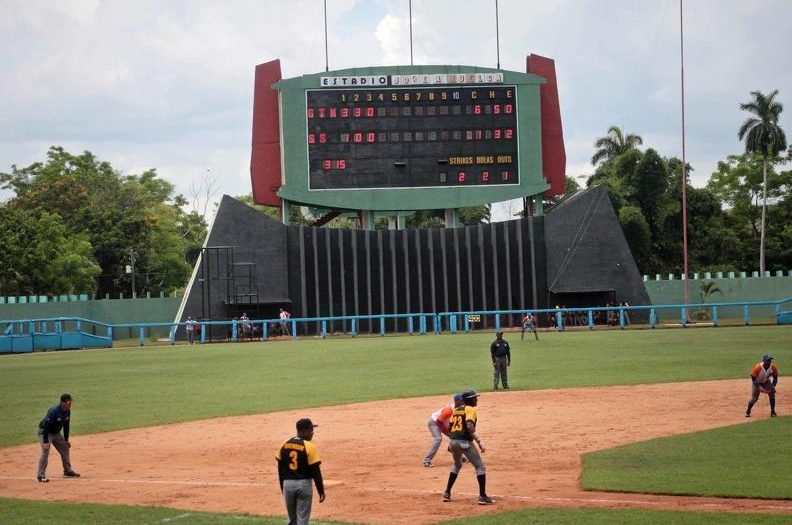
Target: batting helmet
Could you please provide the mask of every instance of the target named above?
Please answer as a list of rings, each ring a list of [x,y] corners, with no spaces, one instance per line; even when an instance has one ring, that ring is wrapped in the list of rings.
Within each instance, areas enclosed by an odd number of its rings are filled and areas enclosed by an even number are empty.
[[[475,390],[468,390],[464,392],[463,391],[462,397],[463,401],[467,404],[467,402],[471,400],[475,399],[480,396],[479,395]]]

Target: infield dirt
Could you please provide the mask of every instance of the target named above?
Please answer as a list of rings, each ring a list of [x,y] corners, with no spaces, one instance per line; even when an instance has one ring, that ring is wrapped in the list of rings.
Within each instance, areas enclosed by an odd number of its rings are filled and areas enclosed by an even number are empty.
[[[314,439],[320,453],[328,498],[321,505],[315,496],[312,518],[382,524],[425,524],[452,518],[526,507],[610,507],[714,511],[792,513],[792,502],[748,499],[706,498],[590,492],[579,490],[581,454],[646,439],[746,422],[743,413],[748,394],[745,380],[709,381],[706,410],[701,407],[701,382],[608,387],[483,393],[478,404],[479,432],[487,448],[484,459],[487,466],[488,492],[498,503],[484,508],[476,504],[477,486],[473,468],[465,465],[455,486],[452,503],[441,503],[451,461],[443,443],[432,468],[424,468],[421,461],[431,441],[426,422],[431,413],[451,400],[449,395],[367,403],[238,417],[230,417],[98,434],[72,436],[72,462],[83,477],[63,480],[58,452],[50,452],[50,484],[35,483],[38,444],[0,449],[0,496],[54,501],[167,506],[186,510],[278,515],[285,514],[276,475],[274,451],[293,434],[295,420],[307,416],[319,424]],[[754,410],[755,419],[767,417],[765,403]]]

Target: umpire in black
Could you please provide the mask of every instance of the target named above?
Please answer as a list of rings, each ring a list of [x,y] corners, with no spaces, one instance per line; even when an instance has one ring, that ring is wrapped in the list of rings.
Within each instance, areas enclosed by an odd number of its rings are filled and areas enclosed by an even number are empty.
[[[65,477],[79,477],[80,475],[71,468],[69,435],[70,427],[70,416],[72,401],[72,396],[65,392],[60,398],[60,403],[50,408],[39,424],[38,437],[41,450],[36,479],[40,483],[45,483],[49,481],[46,475],[50,445],[54,446],[61,456]]]
[[[510,346],[503,338],[503,332],[499,330],[496,334],[496,339],[491,345],[490,349],[494,372],[493,377],[494,384],[493,389],[498,391],[499,382],[501,382],[504,390],[509,390],[508,379],[508,368],[510,365]]]

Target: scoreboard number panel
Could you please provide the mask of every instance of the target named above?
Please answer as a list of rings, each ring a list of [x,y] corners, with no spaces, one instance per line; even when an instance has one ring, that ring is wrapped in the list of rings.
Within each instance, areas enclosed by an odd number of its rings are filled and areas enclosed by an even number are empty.
[[[310,190],[488,186],[520,184],[518,154],[518,127],[516,85],[478,85],[472,86],[414,87],[404,88],[306,89],[306,129]]]

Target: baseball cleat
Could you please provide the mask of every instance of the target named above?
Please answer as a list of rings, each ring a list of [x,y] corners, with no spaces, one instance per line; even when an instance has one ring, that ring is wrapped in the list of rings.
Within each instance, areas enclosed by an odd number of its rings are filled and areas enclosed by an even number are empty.
[[[750,418],[751,416],[750,412],[746,412],[745,415],[746,418]]]
[[[425,468],[429,468],[433,466],[431,462],[424,462],[423,465]]]
[[[777,415],[775,411],[771,412],[771,417],[777,417]]]
[[[36,478],[38,483],[48,483],[49,481],[49,479],[43,476],[37,476],[37,478]]]
[[[495,501],[490,497],[485,495],[479,497],[478,502],[479,505],[490,505],[495,503]]]
[[[72,470],[65,472],[64,473],[64,477],[80,477],[80,474]]]
[[[449,492],[444,492],[442,496],[442,501],[445,502],[450,502],[451,500],[451,496]]]

